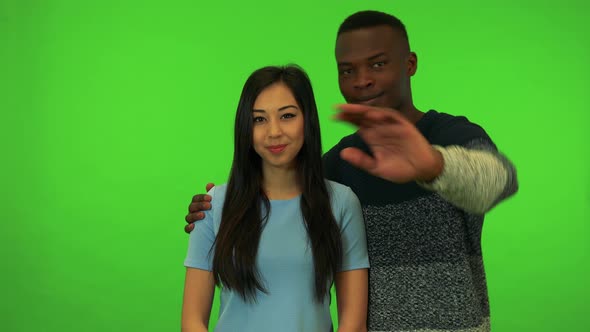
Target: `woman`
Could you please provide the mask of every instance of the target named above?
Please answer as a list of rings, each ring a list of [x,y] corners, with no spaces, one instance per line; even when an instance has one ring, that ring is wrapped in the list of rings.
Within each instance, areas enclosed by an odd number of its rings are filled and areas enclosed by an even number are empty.
[[[366,331],[368,261],[364,225],[359,201],[350,188],[324,179],[322,170],[320,129],[315,100],[310,82],[304,71],[295,66],[262,68],[251,74],[244,86],[235,118],[234,158],[228,183],[211,189],[212,207],[190,235],[182,316],[182,331],[207,331],[215,284],[221,287],[220,311],[215,331],[263,332],[268,331],[326,332],[332,330],[329,306],[331,285],[335,281],[339,321],[338,331]]]

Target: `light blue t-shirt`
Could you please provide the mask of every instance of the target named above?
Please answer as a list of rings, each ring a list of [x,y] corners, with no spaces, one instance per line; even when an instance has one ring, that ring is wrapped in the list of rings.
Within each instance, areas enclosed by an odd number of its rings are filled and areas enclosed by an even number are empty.
[[[268,221],[261,234],[256,265],[261,277],[260,281],[269,294],[258,291],[255,303],[245,302],[239,294],[222,288],[221,293],[219,315],[215,331],[220,332],[274,332],[278,331],[285,332],[324,332],[333,331],[329,307],[330,301],[329,294],[321,305],[314,300],[314,271],[312,254],[300,207],[300,196],[287,200],[270,200],[271,208]],[[330,181],[326,181],[331,197],[332,212],[342,233],[343,256],[341,271],[368,268],[369,264],[366,245],[365,228],[360,202],[349,187]],[[191,232],[185,266],[210,271],[212,267],[213,252],[211,248],[219,229],[226,190],[226,185],[214,187],[209,193],[212,197],[212,209],[206,212],[203,220],[195,223],[195,229]]]

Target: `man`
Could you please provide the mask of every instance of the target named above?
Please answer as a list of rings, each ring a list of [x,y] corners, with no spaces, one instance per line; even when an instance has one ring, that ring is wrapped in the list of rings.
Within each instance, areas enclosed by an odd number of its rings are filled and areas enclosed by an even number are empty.
[[[405,26],[396,17],[376,11],[362,11],[349,16],[339,27],[335,52],[338,65],[340,91],[349,105],[341,105],[337,118],[358,126],[358,132],[344,138],[324,155],[326,177],[351,187],[361,201],[367,228],[367,241],[370,261],[368,331],[490,331],[488,296],[481,249],[481,233],[485,212],[517,191],[516,171],[512,164],[500,154],[484,130],[466,119],[434,111],[422,112],[413,105],[410,80],[417,70],[417,55],[411,52]],[[202,218],[202,211],[209,208],[209,196],[196,194],[189,208],[185,230],[190,233],[193,222]]]

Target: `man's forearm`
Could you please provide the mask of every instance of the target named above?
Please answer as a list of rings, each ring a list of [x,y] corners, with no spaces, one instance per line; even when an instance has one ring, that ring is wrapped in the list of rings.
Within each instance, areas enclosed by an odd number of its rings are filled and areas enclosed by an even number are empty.
[[[482,214],[488,211],[499,202],[515,193],[518,188],[515,169],[511,162],[492,149],[473,149],[460,146],[452,146],[444,147],[434,146],[444,157],[444,167],[442,173],[433,181],[428,183],[418,182],[424,188],[435,191],[442,197],[454,205],[470,213],[477,214]]]

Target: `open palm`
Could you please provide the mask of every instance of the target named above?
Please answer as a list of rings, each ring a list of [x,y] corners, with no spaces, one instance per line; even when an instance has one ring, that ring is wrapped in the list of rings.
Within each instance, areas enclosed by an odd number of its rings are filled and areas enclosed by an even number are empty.
[[[358,127],[358,133],[373,153],[372,157],[356,148],[347,148],[341,151],[341,157],[354,166],[362,169],[373,175],[398,183],[403,183],[416,180],[430,180],[437,176],[442,169],[442,157],[421,134],[416,127],[398,112],[392,109],[379,108],[362,105],[345,104],[338,107],[342,111],[336,115],[338,119],[348,122]]]

